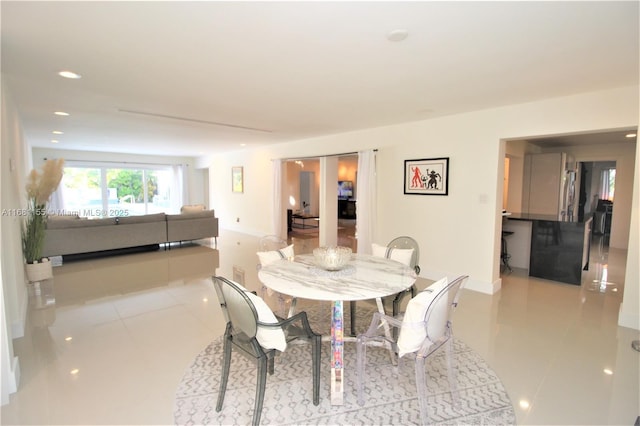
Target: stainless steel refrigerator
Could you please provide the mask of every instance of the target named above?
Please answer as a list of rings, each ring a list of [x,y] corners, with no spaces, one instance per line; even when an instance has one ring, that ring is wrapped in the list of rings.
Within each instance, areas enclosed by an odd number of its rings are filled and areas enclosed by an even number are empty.
[[[578,204],[577,195],[577,189],[579,185],[579,177],[576,171],[575,162],[565,153],[541,153],[539,154],[526,154],[524,164],[523,197],[522,212],[537,215],[552,216],[561,221],[576,221]]]

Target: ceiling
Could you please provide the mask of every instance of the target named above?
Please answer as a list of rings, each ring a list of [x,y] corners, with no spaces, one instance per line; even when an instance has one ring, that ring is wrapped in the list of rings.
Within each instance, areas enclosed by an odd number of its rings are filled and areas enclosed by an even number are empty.
[[[62,2],[1,2],[2,72],[8,91],[18,108],[27,140],[32,146],[111,152],[198,156],[351,131],[584,92],[639,85],[638,2]],[[404,41],[389,41],[387,35],[398,28],[409,32]],[[56,73],[67,69],[83,75],[81,79],[64,79]],[[66,111],[70,116],[54,116],[53,111]]]

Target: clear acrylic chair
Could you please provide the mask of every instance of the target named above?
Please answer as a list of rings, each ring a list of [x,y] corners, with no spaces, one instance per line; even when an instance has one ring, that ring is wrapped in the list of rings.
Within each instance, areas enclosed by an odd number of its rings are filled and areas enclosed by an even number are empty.
[[[415,272],[418,276],[421,270],[419,264],[420,253],[419,246],[416,240],[408,236],[403,236],[395,238],[387,244],[387,248],[395,248],[404,250],[409,249],[413,249],[413,251],[409,265]],[[417,292],[415,284],[409,288],[409,289],[391,296],[381,299],[387,313],[388,306],[391,305],[391,311],[393,316],[397,316],[400,311],[400,306],[403,299],[406,295],[411,294],[413,298]],[[351,334],[356,336],[356,301],[351,301],[350,307]]]
[[[286,247],[288,245],[287,241],[275,235],[267,235],[260,238],[258,243],[259,251],[265,252],[266,251],[270,251],[279,250]]]
[[[407,249],[413,249],[411,261],[409,266],[415,271],[416,275],[419,275],[421,270],[419,264],[420,253],[419,246],[416,240],[408,236],[402,236],[394,239],[386,245],[390,248]],[[409,292],[413,298],[417,292],[415,284],[407,290],[399,293],[392,297],[390,297],[392,305],[392,313],[394,317],[399,314],[401,301]]]
[[[274,359],[280,350],[269,347],[278,345],[266,345],[264,338],[260,341],[260,331],[282,331],[284,345],[294,340],[302,338],[311,341],[311,350],[313,382],[313,405],[319,405],[319,397],[321,350],[321,336],[313,331],[310,326],[305,312],[300,312],[286,320],[276,317],[271,312],[271,317],[275,318],[275,322],[263,322],[264,309],[269,310],[265,302],[237,284],[222,277],[212,277],[214,286],[225,318],[227,322],[224,337],[222,375],[216,409],[217,413],[222,410],[230,369],[232,349],[253,361],[257,364],[257,379],[253,417],[253,425],[259,425],[265,392],[267,372],[272,375],[274,371]],[[258,307],[254,301],[260,303]]]
[[[357,384],[358,404],[364,406],[366,353],[367,346],[388,346],[399,356],[397,364],[404,355],[412,354],[415,359],[415,373],[418,399],[422,424],[428,424],[428,408],[427,404],[428,390],[426,383],[426,360],[441,347],[445,346],[450,390],[453,402],[457,403],[458,398],[457,383],[454,371],[452,316],[454,310],[457,306],[459,297],[468,277],[463,275],[449,282],[442,280],[435,283],[411,299],[403,316],[392,317],[376,312],[366,333],[359,335],[357,339]],[[389,334],[387,325],[400,330],[399,334]]]

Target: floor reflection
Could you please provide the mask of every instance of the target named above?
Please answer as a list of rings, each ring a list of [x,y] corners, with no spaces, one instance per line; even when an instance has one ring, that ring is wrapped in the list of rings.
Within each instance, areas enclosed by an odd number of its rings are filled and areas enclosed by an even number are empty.
[[[122,256],[118,255],[65,263],[61,266],[54,269],[55,303],[59,306],[84,302],[105,297],[130,293],[192,279],[214,276],[220,264],[219,251],[211,247],[192,243],[155,251]]]

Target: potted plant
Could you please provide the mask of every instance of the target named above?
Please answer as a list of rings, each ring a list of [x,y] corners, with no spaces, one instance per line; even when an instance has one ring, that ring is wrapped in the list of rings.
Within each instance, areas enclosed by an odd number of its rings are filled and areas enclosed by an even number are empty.
[[[44,240],[47,215],[47,205],[52,194],[58,186],[62,178],[64,159],[50,159],[43,164],[41,173],[34,169],[29,175],[26,186],[27,199],[28,203],[25,220],[22,229],[22,245],[26,266],[27,279],[31,282],[37,282],[52,277],[51,262],[41,256]]]

